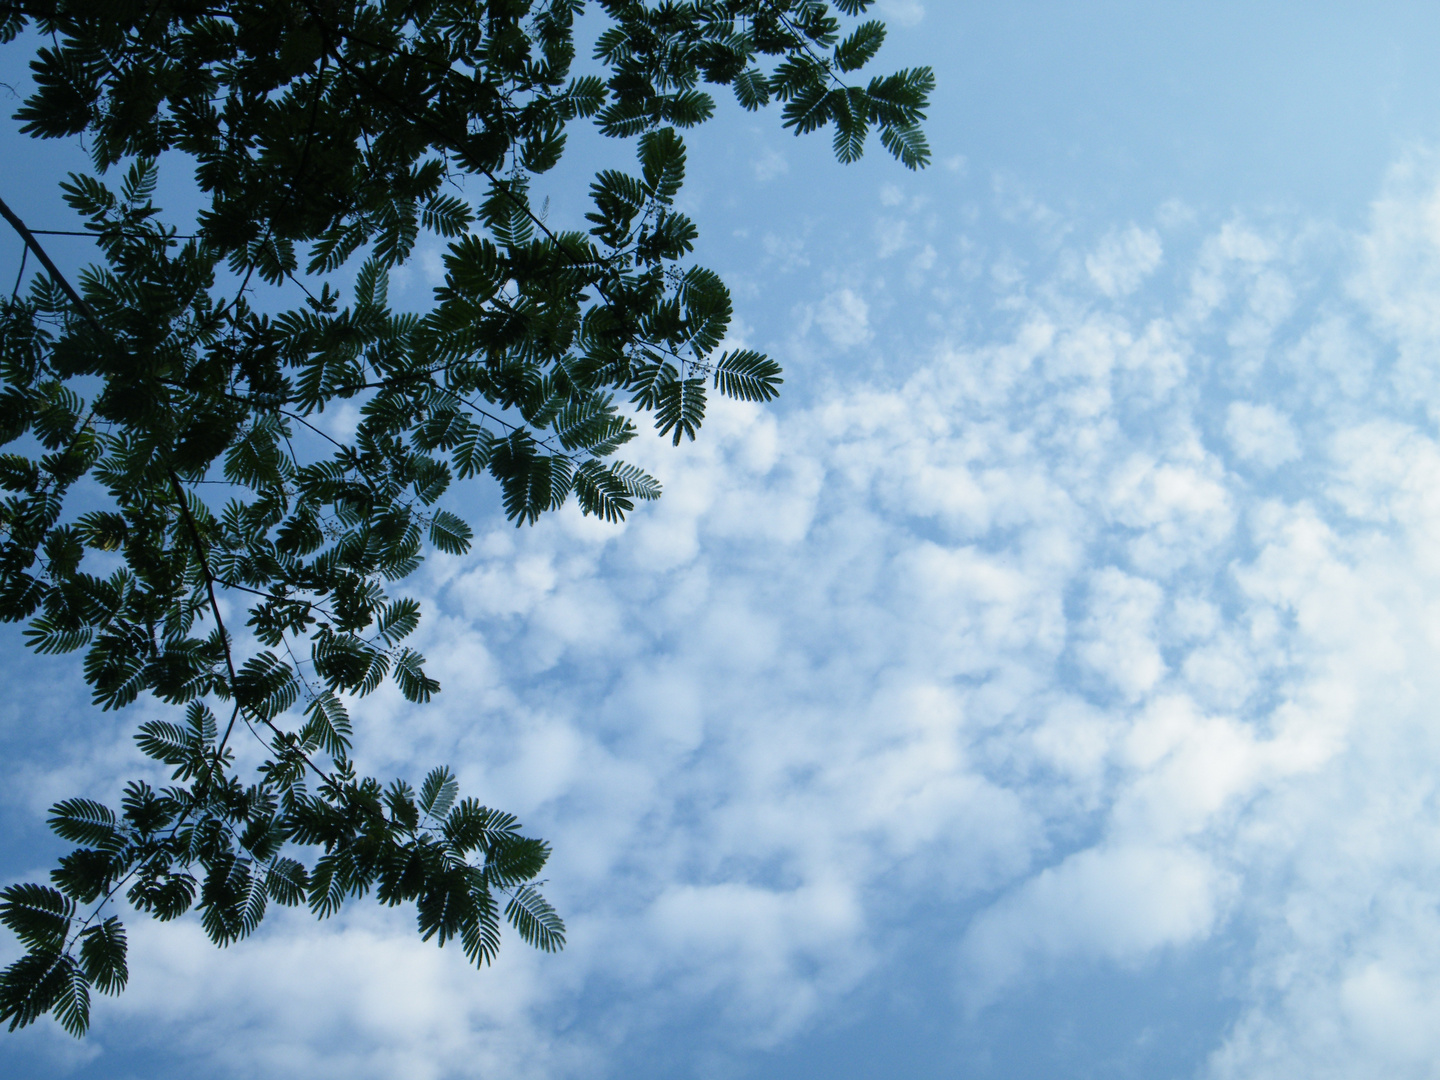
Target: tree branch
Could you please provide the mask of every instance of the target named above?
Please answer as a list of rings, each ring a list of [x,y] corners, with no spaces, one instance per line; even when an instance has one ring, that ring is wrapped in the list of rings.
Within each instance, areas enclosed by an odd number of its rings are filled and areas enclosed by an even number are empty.
[[[98,333],[105,334],[105,330],[88,305],[61,272],[38,241],[35,235],[0,197],[0,213],[22,238],[29,250],[34,252],[51,277],[73,303],[78,311]]]

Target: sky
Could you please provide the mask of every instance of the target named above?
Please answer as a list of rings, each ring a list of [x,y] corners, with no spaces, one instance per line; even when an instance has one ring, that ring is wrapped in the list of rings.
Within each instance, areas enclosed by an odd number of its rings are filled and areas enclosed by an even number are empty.
[[[794,140],[771,115],[728,109],[693,135],[685,206],[702,228],[701,257],[731,283],[738,312],[730,343],[765,350],[785,364],[785,395],[771,406],[715,402],[694,445],[642,440],[632,456],[665,482],[665,498],[614,527],[565,511],[517,532],[486,488],[466,496],[478,541],[468,557],[431,559],[412,583],[427,607],[420,643],[445,691],[423,708],[384,690],[357,708],[357,762],[370,773],[416,777],[448,761],[467,792],[513,812],[554,846],[546,890],[569,926],[565,952],[540,955],[511,938],[490,970],[418,941],[410,913],[360,902],[327,923],[282,912],[249,941],[217,952],[192,919],[164,927],[132,918],[130,989],[96,1005],[92,1034],[78,1044],[48,1021],[0,1040],[0,1071],[9,1077],[684,1080],[1083,1078],[1298,1080],[1440,1076],[1440,436],[1440,10],[1430,3],[950,3],[892,0],[882,66],[933,65],[932,168],[911,175],[874,147],[858,166],[835,165],[824,139]],[[60,849],[42,828],[47,806],[74,793],[109,798],[144,765],[130,739],[145,703],[117,715],[92,710],[71,660],[29,656],[6,627],[0,643],[0,878],[37,879]],[[66,228],[53,186],[68,150],[34,145],[0,129],[0,192],[38,227]],[[605,149],[579,137],[553,182],[552,221],[564,220]],[[397,275],[396,294],[422,304],[438,272],[435,248]],[[0,241],[0,272],[14,273],[20,247]]]

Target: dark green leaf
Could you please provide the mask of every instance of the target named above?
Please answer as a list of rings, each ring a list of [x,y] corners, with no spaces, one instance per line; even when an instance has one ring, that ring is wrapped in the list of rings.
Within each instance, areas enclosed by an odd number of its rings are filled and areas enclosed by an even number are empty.
[[[505,909],[506,918],[528,944],[547,952],[559,951],[564,946],[565,938],[564,924],[553,908],[533,886],[527,884],[517,887]]]
[[[474,535],[468,524],[453,514],[442,510],[436,512],[431,522],[429,533],[431,541],[439,550],[452,555],[458,555],[468,551]]]
[[[0,890],[0,922],[13,932],[23,945],[33,951],[60,952],[64,947],[75,910],[74,902],[55,889],[31,883],[19,883]]]
[[[80,934],[80,965],[87,980],[104,994],[118,994],[124,987],[128,979],[126,934],[118,918],[110,917],[99,924],[88,928]]]
[[[444,819],[449,812],[458,794],[458,783],[446,767],[442,766],[430,771],[420,789],[419,808],[425,815],[438,820]]]
[[[747,401],[769,401],[778,396],[780,384],[784,381],[780,377],[781,369],[772,359],[752,350],[737,350],[724,353],[714,367],[714,385],[724,396]]]

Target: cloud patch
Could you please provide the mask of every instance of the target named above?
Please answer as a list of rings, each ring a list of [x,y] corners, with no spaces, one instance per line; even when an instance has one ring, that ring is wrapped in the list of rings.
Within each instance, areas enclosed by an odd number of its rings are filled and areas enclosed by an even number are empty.
[[[287,916],[221,957],[193,929],[136,927],[133,990],[95,1015],[101,1046],[177,1038],[210,1076],[621,1076],[629,1044],[684,1046],[683,1075],[744,1048],[776,1046],[838,1014],[862,987],[906,985],[899,959],[918,908],[942,906],[955,917],[929,949],[953,959],[955,1022],[1006,1007],[1062,968],[1101,964],[1134,973],[1230,934],[1244,943],[1235,1023],[1216,1035],[1205,1067],[1213,1077],[1430,1076],[1436,1048],[1429,1020],[1440,997],[1440,730],[1433,722],[1440,641],[1440,446],[1421,418],[1430,405],[1421,359],[1440,300],[1436,176],[1409,165],[1393,178],[1337,294],[1319,297],[1313,252],[1283,227],[1219,222],[1189,255],[1171,250],[1177,292],[1140,316],[1125,306],[1163,259],[1158,237],[1132,226],[1114,233],[1044,288],[1001,291],[990,330],[944,328],[902,377],[840,380],[802,408],[714,402],[702,441],[679,448],[637,440],[634,457],[665,481],[667,498],[612,530],[565,510],[532,529],[483,528],[472,559],[427,568],[425,642],[446,693],[422,710],[381,694],[361,706],[359,764],[382,773],[456,763],[467,791],[514,811],[556,846],[548,890],[571,924],[567,952],[544,958],[509,942],[495,971],[474,975],[453,952],[417,942],[401,915],[364,906],[324,928]],[[809,307],[810,327],[836,350],[895,348],[878,317],[882,288],[837,287]],[[123,762],[91,752],[82,781],[103,791]],[[1296,460],[1306,467],[1304,490],[1279,484]]]
[[[1091,281],[1101,293],[1112,299],[1122,297],[1134,292],[1160,266],[1163,256],[1163,249],[1159,234],[1132,225],[1124,230],[1107,234],[1092,253],[1086,256],[1085,269]]]
[[[1225,432],[1233,451],[1241,460],[1252,463],[1263,469],[1272,469],[1301,457],[1300,441],[1293,425],[1287,417],[1272,406],[1262,403],[1234,402],[1226,409]]]

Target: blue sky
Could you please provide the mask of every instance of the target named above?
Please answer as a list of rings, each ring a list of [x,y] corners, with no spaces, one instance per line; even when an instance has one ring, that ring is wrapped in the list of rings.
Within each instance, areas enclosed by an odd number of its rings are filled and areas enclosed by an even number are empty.
[[[407,915],[362,904],[327,924],[282,914],[252,940],[217,954],[196,927],[131,923],[132,987],[98,1006],[93,1034],[79,1045],[47,1023],[0,1041],[0,1070],[15,1077],[451,1077],[772,1080],[810,1076],[1244,1078],[1433,1077],[1440,982],[1440,440],[1440,10],[1420,4],[895,3],[883,64],[935,67],[934,167],[912,176],[878,153],[848,170],[832,163],[825,140],[792,140],[771,116],[728,111],[692,138],[687,207],[701,224],[704,258],[732,282],[739,319],[731,337],[783,360],[787,394],[774,406],[716,406],[693,447],[646,442],[634,455],[666,482],[666,498],[617,529],[567,512],[518,533],[497,517],[490,491],[469,496],[479,541],[465,560],[433,559],[415,580],[429,612],[421,634],[446,692],[420,710],[380,693],[359,711],[359,760],[371,773],[419,775],[439,761],[555,845],[548,889],[571,928],[566,952],[543,957],[512,942],[488,972],[416,940]],[[67,662],[28,657],[11,629],[0,637],[0,875],[42,874],[55,850],[38,824],[51,801],[80,791],[108,798],[140,764],[128,738],[138,717],[96,714]],[[61,151],[39,151],[4,129],[4,197],[38,222],[64,228],[52,186]],[[583,138],[554,181],[556,221],[596,159]],[[422,252],[395,284],[419,303],[434,280],[436,254]]]

